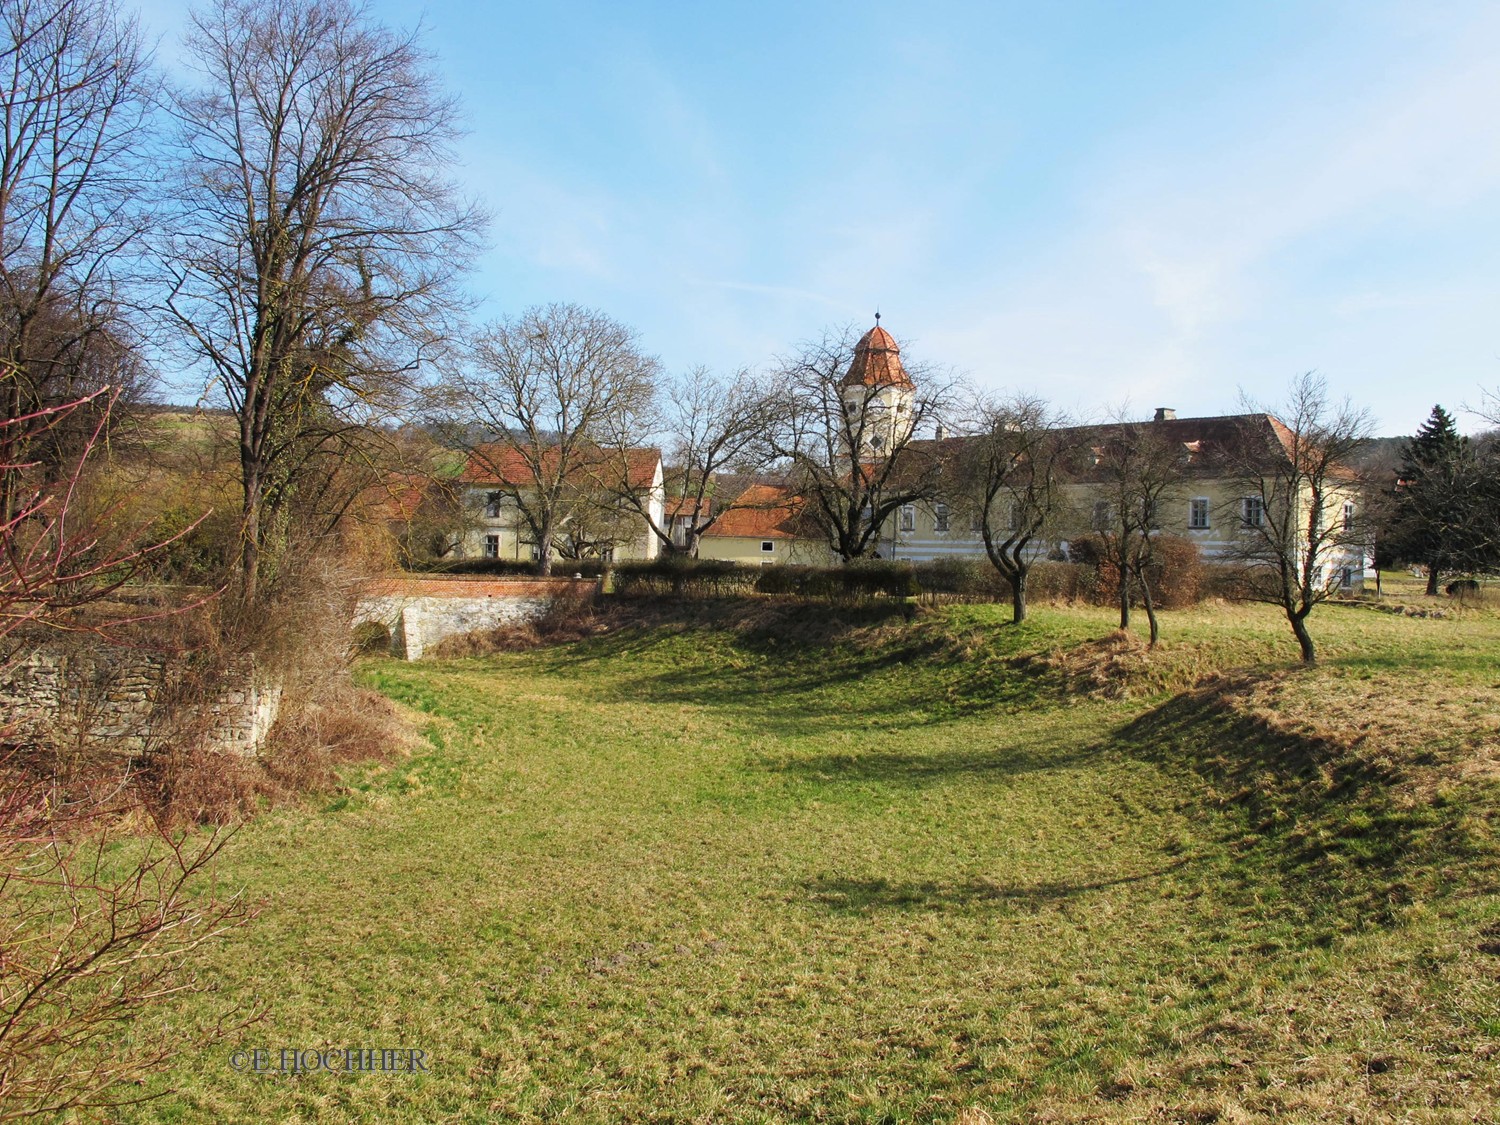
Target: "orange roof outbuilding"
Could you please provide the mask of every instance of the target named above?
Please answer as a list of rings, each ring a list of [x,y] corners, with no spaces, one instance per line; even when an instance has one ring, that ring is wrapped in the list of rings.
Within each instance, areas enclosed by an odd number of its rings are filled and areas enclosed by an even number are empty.
[[[786,489],[770,485],[757,484],[749,487],[735,501],[733,507],[725,510],[704,534],[708,537],[738,537],[760,539],[794,539],[798,537],[798,525],[802,507],[802,499]]]

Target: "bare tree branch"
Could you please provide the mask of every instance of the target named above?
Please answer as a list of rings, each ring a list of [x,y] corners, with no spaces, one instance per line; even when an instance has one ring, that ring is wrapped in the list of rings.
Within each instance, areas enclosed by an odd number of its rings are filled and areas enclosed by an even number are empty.
[[[1351,507],[1361,484],[1352,466],[1373,430],[1369,412],[1348,402],[1330,403],[1325,382],[1311,372],[1295,379],[1282,406],[1270,415],[1247,399],[1250,414],[1242,423],[1236,444],[1225,452],[1229,479],[1237,484],[1242,495],[1223,516],[1239,532],[1232,556],[1246,565],[1249,597],[1281,606],[1297,638],[1304,663],[1316,661],[1316,647],[1305,622],[1316,606],[1336,595],[1341,587],[1341,568],[1363,566],[1368,547],[1368,530]]]
[[[448,424],[470,450],[470,467],[517,513],[538,553],[538,573],[548,575],[559,540],[568,541],[570,523],[597,522],[599,502],[623,457],[623,486],[645,495],[652,485],[639,479],[639,456],[632,458],[630,447],[619,444],[622,436],[640,432],[652,400],[658,362],[640,351],[633,331],[601,314],[572,304],[532,308],[518,318],[492,323],[480,333],[471,347],[467,369],[451,376],[449,391],[454,404]],[[592,542],[592,533],[580,531],[583,539]]]
[[[201,83],[173,98],[181,130],[182,183],[175,195],[174,231],[165,248],[172,288],[165,308],[181,330],[189,354],[205,364],[238,420],[242,493],[241,581],[246,598],[255,597],[261,558],[279,531],[275,515],[307,461],[349,449],[344,437],[404,405],[424,354],[441,344],[456,299],[452,283],[471,257],[482,216],[459,198],[446,173],[457,128],[455,103],[439,94],[430,61],[411,36],[380,28],[349,0],[219,0],[194,12],[189,43]]]

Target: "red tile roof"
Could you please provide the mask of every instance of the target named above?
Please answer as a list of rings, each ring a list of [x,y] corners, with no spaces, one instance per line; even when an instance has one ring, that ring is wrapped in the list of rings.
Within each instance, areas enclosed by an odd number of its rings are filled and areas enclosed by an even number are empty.
[[[803,505],[802,498],[783,488],[760,484],[748,487],[705,533],[706,537],[737,537],[761,539],[793,539],[798,537],[798,525]]]
[[[900,350],[893,337],[877,324],[857,342],[849,369],[840,386],[897,386],[907,389],[915,389],[900,359]]]
[[[535,482],[526,452],[509,442],[482,443],[471,451],[458,480],[466,484],[525,486]],[[632,448],[622,451],[587,447],[576,450],[570,474],[580,478],[607,477],[616,464],[615,459],[624,453],[630,487],[644,489],[652,487],[661,457],[659,450],[647,447]],[[560,455],[558,447],[552,446],[540,450],[540,462],[544,473],[555,473]]]
[[[705,519],[711,515],[713,505],[712,498],[705,498],[700,501],[691,498],[673,497],[667,497],[664,504],[664,514],[667,519],[671,519],[681,516],[694,516]]]

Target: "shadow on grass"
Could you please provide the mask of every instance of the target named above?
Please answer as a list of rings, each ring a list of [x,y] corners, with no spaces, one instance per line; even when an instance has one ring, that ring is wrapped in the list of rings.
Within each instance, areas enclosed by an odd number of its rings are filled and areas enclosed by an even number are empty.
[[[918,726],[991,711],[1034,707],[1056,699],[1061,687],[1033,668],[1022,668],[1016,657],[1034,647],[1038,635],[1026,627],[1000,626],[961,639],[939,621],[912,620],[911,607],[901,604],[838,605],[727,600],[721,603],[629,604],[610,610],[611,631],[582,643],[535,655],[559,672],[621,667],[631,671],[590,685],[605,698],[685,704],[708,704],[747,732],[783,737],[864,729],[889,723]]]
[[[882,878],[858,879],[823,876],[799,884],[813,902],[832,912],[862,914],[886,910],[936,910],[997,904],[1036,907],[1080,897],[1109,888],[1150,882],[1187,867],[1194,860],[1184,858],[1151,871],[1092,881],[1050,881],[1021,885],[1009,885],[982,878],[953,881],[893,881]]]
[[[1205,787],[1185,808],[1192,816],[1211,825],[1228,854],[1228,878],[1249,893],[1271,881],[1280,886],[1286,908],[1297,912],[1301,923],[1345,932],[1393,922],[1407,902],[1444,893],[1452,865],[1462,865],[1467,891],[1496,889],[1496,849],[1485,835],[1471,830],[1471,794],[1416,801],[1403,793],[1413,764],[1386,756],[1380,747],[1369,748],[1278,728],[1248,709],[1248,697],[1263,676],[1249,672],[1173,698],[1119,728],[1109,745],[1113,751],[1195,774]]]
[[[920,754],[895,752],[835,753],[780,759],[762,759],[764,769],[814,782],[920,786],[964,778],[992,781],[1038,773],[1073,769],[1099,757],[1098,747],[1058,749],[1052,753],[1043,745],[1023,748],[1015,746],[971,747],[948,752]]]

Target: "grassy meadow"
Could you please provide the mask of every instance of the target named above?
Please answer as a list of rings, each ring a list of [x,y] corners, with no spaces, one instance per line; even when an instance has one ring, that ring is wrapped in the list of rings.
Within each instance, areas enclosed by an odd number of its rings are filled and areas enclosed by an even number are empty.
[[[1166,614],[1160,653],[1113,635],[1107,610],[1041,608],[1019,629],[994,605],[899,613],[707,606],[618,617],[595,638],[531,651],[410,664],[373,659],[359,675],[412,711],[428,739],[420,754],[350,774],[344,791],[315,806],[271,811],[243,828],[226,849],[218,877],[262,903],[260,918],[216,947],[207,966],[215,994],[181,999],[169,1020],[227,1004],[268,1005],[266,1017],[225,1045],[184,1052],[135,1121],[1007,1122],[1494,1121],[1500,1114],[1500,913],[1494,831],[1500,811],[1500,614],[1466,608],[1433,618],[1330,605],[1312,619],[1324,662],[1301,670],[1287,625],[1268,609],[1217,607]],[[230,1068],[231,1049],[421,1048],[431,1071],[421,1074],[250,1074]]]

